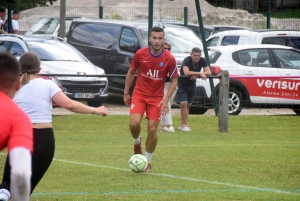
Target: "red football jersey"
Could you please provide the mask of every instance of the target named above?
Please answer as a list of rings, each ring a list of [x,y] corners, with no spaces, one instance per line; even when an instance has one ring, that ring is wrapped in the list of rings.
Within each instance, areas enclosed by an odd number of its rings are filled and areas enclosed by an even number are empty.
[[[136,52],[130,68],[133,70],[138,70],[137,80],[136,83],[133,94],[145,96],[158,97],[163,97],[164,93],[164,85],[169,73],[170,78],[178,77],[178,72],[175,59],[173,55],[169,52],[162,49],[161,54],[157,55],[152,55],[150,47],[145,47]]]
[[[29,118],[7,95],[3,94],[5,93],[0,92],[0,146],[0,151],[7,146],[9,151],[16,147],[23,147],[29,149],[32,153],[33,149],[33,132],[32,125]]]

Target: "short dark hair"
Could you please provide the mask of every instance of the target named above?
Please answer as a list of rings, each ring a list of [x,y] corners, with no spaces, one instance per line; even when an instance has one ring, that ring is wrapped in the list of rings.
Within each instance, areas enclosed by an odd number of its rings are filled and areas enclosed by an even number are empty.
[[[152,32],[163,32],[164,35],[164,29],[163,28],[158,26],[155,26],[151,28],[150,31],[150,36]]]
[[[14,15],[15,14],[19,14],[21,12],[17,10],[14,10],[12,14]]]
[[[0,52],[0,89],[1,87],[10,89],[10,88],[14,87],[14,86],[16,82],[19,78],[20,72],[20,66],[18,61],[15,57],[8,53],[4,52]]]
[[[194,47],[191,52],[193,55],[194,52],[201,53],[201,49],[197,47]]]
[[[1,12],[5,13],[6,11],[6,9],[2,6],[0,6],[0,12]]]

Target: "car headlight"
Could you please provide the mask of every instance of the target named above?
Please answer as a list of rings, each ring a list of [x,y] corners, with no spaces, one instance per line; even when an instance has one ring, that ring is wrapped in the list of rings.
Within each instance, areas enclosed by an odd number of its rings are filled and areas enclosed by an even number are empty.
[[[97,70],[97,74],[100,75],[105,75],[105,71],[101,68],[96,66]],[[107,80],[107,77],[97,77],[97,80]]]
[[[59,86],[62,87],[62,86],[59,80],[55,77],[50,76],[49,78],[55,83]]]

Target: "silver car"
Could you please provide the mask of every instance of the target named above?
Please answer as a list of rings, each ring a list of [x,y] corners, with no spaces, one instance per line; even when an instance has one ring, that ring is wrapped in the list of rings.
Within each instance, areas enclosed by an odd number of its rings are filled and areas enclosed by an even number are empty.
[[[73,47],[57,37],[50,36],[46,37],[36,36],[27,36],[11,35],[0,35],[0,51],[6,51],[17,57],[26,52],[33,52],[40,58],[42,70],[50,74],[57,74],[56,76],[59,80],[64,90],[64,92],[69,98],[77,100],[85,100],[91,106],[99,106],[108,98],[108,82],[103,69],[96,66],[89,61],[89,60]],[[58,74],[67,74],[71,76],[61,76]],[[95,77],[88,77],[88,75],[98,75]]]

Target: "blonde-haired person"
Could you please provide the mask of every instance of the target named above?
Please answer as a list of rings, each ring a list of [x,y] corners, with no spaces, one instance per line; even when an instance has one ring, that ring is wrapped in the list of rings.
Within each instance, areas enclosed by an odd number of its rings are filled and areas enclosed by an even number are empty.
[[[21,71],[23,75],[22,80],[22,86],[13,99],[18,106],[29,116],[32,125],[34,142],[33,147],[32,163],[31,194],[34,189],[48,169],[53,159],[55,150],[55,142],[54,133],[52,127],[52,101],[53,101],[62,107],[76,113],[88,114],[92,114],[104,116],[108,115],[108,111],[104,106],[96,108],[87,106],[79,102],[69,99],[53,81],[40,78],[37,77],[40,70],[40,60],[34,53],[25,53],[20,57],[19,62],[21,67]],[[10,177],[8,176],[10,171],[8,161],[6,161],[2,184],[0,186],[0,190],[5,189],[9,190]]]
[[[168,103],[169,111],[167,114],[163,115],[161,115],[161,131],[170,132],[175,132],[175,130],[173,126],[172,120],[171,107],[175,96],[177,91],[177,87],[174,92],[170,98]],[[170,42],[166,41],[163,43],[163,47],[164,51],[171,51],[171,46]],[[168,77],[165,83],[164,88],[164,96],[166,95],[170,84],[170,78]]]

